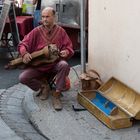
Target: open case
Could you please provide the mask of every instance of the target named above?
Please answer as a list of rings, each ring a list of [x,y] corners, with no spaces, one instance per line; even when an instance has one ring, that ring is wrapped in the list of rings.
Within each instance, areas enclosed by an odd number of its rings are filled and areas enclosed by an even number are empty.
[[[83,106],[90,112],[94,115],[107,126],[112,129],[117,129],[124,128],[132,126],[133,122],[134,119],[139,120],[140,120],[140,95],[132,89],[127,86],[123,83],[116,79],[116,78],[113,77],[110,79],[97,90],[95,91],[79,91],[78,94],[77,98],[79,103]]]

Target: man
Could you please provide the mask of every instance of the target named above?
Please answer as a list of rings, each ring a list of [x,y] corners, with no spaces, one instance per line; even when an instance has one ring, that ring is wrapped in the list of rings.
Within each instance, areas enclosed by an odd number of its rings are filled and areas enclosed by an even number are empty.
[[[60,59],[54,62],[49,64],[45,64],[34,67],[30,67],[26,69],[20,74],[19,78],[20,82],[26,85],[35,91],[40,91],[41,89],[41,94],[40,98],[45,100],[48,96],[48,91],[46,86],[39,79],[43,77],[48,73],[56,73],[56,87],[55,92],[52,93],[53,98],[52,102],[55,110],[61,110],[62,108],[62,104],[60,99],[61,93],[65,87],[65,80],[69,73],[70,69],[70,68],[66,60],[70,58],[74,53],[72,43],[67,34],[63,28],[55,24],[55,12],[53,8],[49,7],[48,7],[42,10],[42,25],[39,26],[34,29],[26,36],[24,38],[18,45],[18,49],[22,57],[24,63],[27,64],[32,60],[31,53],[42,49],[46,46],[50,44],[55,44],[58,48],[60,51]]]

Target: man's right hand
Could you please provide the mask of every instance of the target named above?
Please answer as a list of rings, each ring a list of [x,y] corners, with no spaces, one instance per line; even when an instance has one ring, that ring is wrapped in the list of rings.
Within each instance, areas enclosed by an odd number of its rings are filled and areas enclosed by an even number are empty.
[[[28,64],[32,59],[32,57],[30,53],[27,53],[22,57],[23,63]]]

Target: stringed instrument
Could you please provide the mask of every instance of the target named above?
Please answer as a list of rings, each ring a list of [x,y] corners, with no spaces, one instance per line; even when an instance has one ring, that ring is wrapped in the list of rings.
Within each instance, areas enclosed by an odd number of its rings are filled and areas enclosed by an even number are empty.
[[[31,53],[32,60],[27,65],[37,66],[38,65],[46,63],[52,63],[56,61],[59,57],[59,51],[56,45],[55,44],[51,44],[47,46],[46,46],[42,49],[38,51]],[[23,64],[25,65],[27,64],[23,63],[22,57],[20,57],[18,58],[13,60],[9,62],[8,67],[8,68],[19,65]]]

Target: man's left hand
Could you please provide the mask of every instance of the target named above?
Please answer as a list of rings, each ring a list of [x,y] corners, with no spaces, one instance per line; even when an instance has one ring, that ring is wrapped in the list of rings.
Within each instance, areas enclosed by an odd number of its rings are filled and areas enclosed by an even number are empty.
[[[64,58],[66,58],[67,57],[69,53],[68,50],[63,50],[60,52],[60,56]]]

